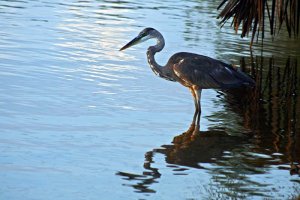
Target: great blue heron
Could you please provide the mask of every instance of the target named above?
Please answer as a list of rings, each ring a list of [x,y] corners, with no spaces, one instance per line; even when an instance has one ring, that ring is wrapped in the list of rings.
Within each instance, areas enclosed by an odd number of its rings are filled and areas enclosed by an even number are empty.
[[[160,77],[170,81],[178,82],[189,88],[194,98],[195,107],[195,111],[192,124],[199,128],[201,109],[201,104],[200,102],[202,89],[210,89],[208,88],[223,89],[234,88],[242,86],[255,86],[255,81],[243,72],[235,69],[231,66],[218,60],[206,56],[185,52],[176,53],[171,57],[165,66],[161,66],[156,62],[154,57],[155,53],[159,52],[164,48],[165,42],[161,33],[153,28],[145,28],[132,40],[120,49],[120,51],[124,50],[132,46],[150,39],[156,39],[157,41],[156,45],[148,47],[147,56],[148,62],[153,72]]]

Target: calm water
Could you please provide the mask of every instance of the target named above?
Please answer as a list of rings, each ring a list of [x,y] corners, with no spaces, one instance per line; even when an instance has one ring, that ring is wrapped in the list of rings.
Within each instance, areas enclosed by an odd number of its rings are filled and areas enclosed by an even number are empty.
[[[281,34],[273,44],[268,37],[264,42],[264,52],[257,44],[251,53],[248,47],[249,39],[242,39],[227,27],[219,29],[216,8],[218,4],[207,1],[138,1],[50,1],[0,0],[0,131],[0,199],[39,199],[216,199],[292,199],[300,196],[300,178],[294,168],[300,161],[299,85],[300,75],[299,61],[300,43],[289,39]],[[160,30],[166,39],[166,48],[155,57],[163,65],[173,53],[180,51],[191,51],[213,57],[241,67],[256,78],[258,87],[255,91],[227,91],[204,90],[202,98],[201,132],[195,136],[191,136],[189,129],[194,110],[192,98],[188,90],[180,85],[155,77],[146,62],[146,50],[151,41],[123,52],[117,50],[144,28],[149,26]]]

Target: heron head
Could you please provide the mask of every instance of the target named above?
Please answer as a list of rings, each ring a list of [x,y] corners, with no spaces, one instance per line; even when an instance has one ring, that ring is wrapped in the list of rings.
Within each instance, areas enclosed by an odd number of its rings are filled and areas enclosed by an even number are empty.
[[[120,49],[120,51],[124,50],[130,47],[143,42],[152,38],[154,38],[155,32],[156,30],[152,28],[146,28],[140,32],[137,37],[136,37]]]

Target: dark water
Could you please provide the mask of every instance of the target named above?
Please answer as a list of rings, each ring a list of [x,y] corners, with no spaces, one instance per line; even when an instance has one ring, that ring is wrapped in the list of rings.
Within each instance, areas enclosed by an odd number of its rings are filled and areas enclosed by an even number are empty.
[[[300,179],[297,166],[300,162],[299,84],[300,74],[299,62],[300,42],[281,33],[272,43],[272,38],[265,38],[263,52],[259,43],[250,52],[248,39],[241,39],[229,27],[219,28],[216,8],[218,4],[207,1],[87,1],[0,1],[0,131],[0,199],[197,199],[296,199],[300,194]],[[175,52],[188,51],[210,56],[240,67],[256,79],[257,86],[256,90],[242,90],[226,91],[204,90],[202,98],[202,112],[200,134],[192,135],[190,125],[194,109],[191,95],[187,89],[154,76],[146,62],[145,51],[151,41],[124,52],[118,52],[119,48],[135,36],[142,29],[149,26],[160,30],[166,39],[166,48],[155,57],[162,65]]]

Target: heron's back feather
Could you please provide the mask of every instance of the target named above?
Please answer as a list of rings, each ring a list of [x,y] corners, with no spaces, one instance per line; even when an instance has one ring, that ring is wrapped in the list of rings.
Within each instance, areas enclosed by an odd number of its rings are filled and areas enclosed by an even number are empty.
[[[255,84],[254,80],[244,73],[223,62],[201,55],[191,53],[181,52],[173,55],[168,62],[166,66],[173,69],[174,75],[177,81],[188,87],[197,86],[204,89],[213,88],[228,88],[239,87],[245,85],[254,86]]]

